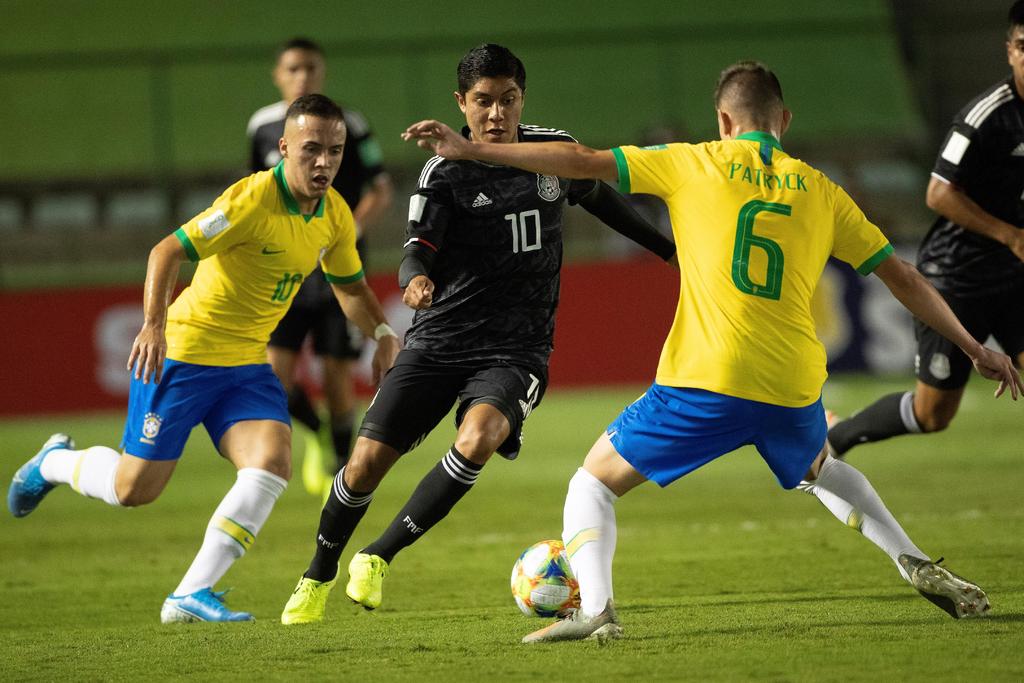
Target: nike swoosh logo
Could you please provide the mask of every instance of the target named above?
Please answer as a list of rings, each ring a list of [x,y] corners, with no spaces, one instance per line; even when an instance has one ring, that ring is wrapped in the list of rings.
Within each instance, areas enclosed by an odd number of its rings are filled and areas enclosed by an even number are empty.
[[[285,249],[277,250],[269,250],[268,247],[264,247],[261,253],[265,255],[269,255],[282,253],[286,251]]]

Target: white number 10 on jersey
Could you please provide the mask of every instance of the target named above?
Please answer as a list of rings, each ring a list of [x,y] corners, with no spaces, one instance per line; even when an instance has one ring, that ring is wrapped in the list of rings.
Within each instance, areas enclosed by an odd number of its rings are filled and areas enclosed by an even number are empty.
[[[503,217],[509,221],[512,232],[513,253],[527,252],[541,249],[541,230],[539,210],[533,209],[515,214],[508,214]],[[529,226],[532,222],[532,230]],[[530,240],[532,231],[532,243]]]

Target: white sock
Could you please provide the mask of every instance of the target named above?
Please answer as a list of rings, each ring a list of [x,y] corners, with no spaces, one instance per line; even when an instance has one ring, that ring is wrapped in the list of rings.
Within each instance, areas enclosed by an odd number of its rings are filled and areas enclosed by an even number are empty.
[[[829,456],[825,459],[816,482],[802,482],[800,488],[814,495],[842,522],[859,531],[887,554],[893,560],[905,581],[910,579],[898,562],[898,557],[904,553],[923,559],[930,559],[911,540],[887,508],[865,476],[847,463]]]
[[[287,481],[267,471],[255,468],[243,468],[238,471],[236,481],[215,511],[208,525],[202,545],[196,557],[173,594],[177,596],[184,596],[205,588],[212,588],[236,560],[250,548],[277,500],[287,486]]]
[[[63,449],[55,450],[48,453],[41,463],[40,472],[45,480],[53,484],[67,484],[82,495],[102,500],[113,506],[121,506],[115,491],[116,470],[121,456],[116,450],[103,446],[95,446],[83,450],[75,451]]]
[[[592,474],[580,467],[570,481],[564,507],[562,536],[571,567],[579,583],[583,613],[592,616],[599,614],[605,609],[607,601],[613,597],[612,582],[612,565],[617,537],[617,531],[614,507],[617,496]]]

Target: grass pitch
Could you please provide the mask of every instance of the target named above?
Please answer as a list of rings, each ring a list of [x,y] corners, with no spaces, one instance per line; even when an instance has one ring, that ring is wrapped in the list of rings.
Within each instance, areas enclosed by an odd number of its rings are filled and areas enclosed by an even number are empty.
[[[749,449],[727,456],[664,490],[645,484],[617,503],[619,543],[615,567],[616,599],[627,637],[603,647],[593,642],[523,647],[518,638],[546,622],[520,616],[508,591],[509,570],[521,550],[540,539],[559,537],[565,485],[596,435],[641,390],[551,393],[528,422],[524,452],[516,463],[494,458],[474,489],[442,524],[395,559],[381,608],[372,614],[350,606],[338,587],[323,625],[284,628],[278,622],[280,611],[310,556],[320,505],[294,480],[250,553],[231,570],[219,587],[234,586],[228,604],[256,614],[256,624],[161,626],[158,609],[198,549],[207,520],[233,480],[232,467],[217,457],[203,430],[196,432],[165,495],[151,507],[122,511],[59,488],[29,518],[0,520],[0,680],[121,680],[194,678],[200,680],[536,680],[1016,680],[1023,678],[1024,579],[1019,568],[1024,551],[1022,404],[989,397],[992,385],[974,377],[957,420],[946,434],[902,438],[860,448],[849,460],[867,475],[919,546],[986,588],[994,605],[990,618],[956,622],[915,594],[880,550],[835,520],[812,496],[781,490],[757,455]],[[0,473],[5,481],[52,431],[69,430],[81,445],[117,443],[123,416],[101,415],[0,421]],[[440,458],[454,436],[447,421],[387,477],[343,558],[343,564],[387,525],[423,474]],[[836,379],[826,386],[827,404],[845,414],[884,393],[911,386],[911,380]]]

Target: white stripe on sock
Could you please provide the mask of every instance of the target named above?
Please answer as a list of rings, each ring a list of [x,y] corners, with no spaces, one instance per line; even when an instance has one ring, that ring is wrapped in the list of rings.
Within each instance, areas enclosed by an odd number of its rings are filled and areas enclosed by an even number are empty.
[[[461,463],[453,454],[450,449],[441,461],[441,463],[446,472],[454,479],[468,486],[472,486],[479,475],[480,470],[474,470]]]
[[[333,483],[333,491],[335,496],[341,503],[347,507],[354,508],[361,507],[368,504],[372,500],[373,492],[360,496],[353,496],[347,489],[344,484],[344,476],[345,468],[343,467],[336,476]]]
[[[908,391],[902,395],[900,402],[899,410],[901,419],[904,425],[910,433],[921,433],[922,429],[919,424],[914,413],[913,402],[914,396],[913,392]]]

